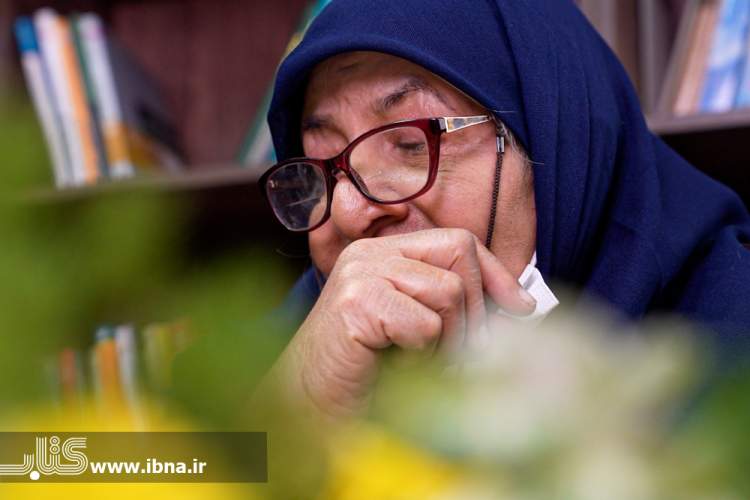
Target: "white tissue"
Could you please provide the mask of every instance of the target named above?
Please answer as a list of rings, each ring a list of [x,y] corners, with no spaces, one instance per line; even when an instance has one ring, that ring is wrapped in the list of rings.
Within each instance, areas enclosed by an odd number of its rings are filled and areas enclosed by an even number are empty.
[[[536,300],[536,308],[532,314],[525,316],[518,316],[509,313],[500,308],[497,310],[497,314],[517,320],[522,322],[534,324],[538,323],[552,311],[555,307],[559,305],[559,301],[544,281],[540,272],[536,267],[536,251],[531,260],[522,273],[518,280],[519,284]]]

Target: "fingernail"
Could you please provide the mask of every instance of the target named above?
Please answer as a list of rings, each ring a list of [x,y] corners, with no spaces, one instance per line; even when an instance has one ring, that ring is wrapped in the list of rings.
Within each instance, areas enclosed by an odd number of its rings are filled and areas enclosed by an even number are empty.
[[[525,289],[519,287],[518,294],[522,301],[533,310],[536,306],[537,302]]]

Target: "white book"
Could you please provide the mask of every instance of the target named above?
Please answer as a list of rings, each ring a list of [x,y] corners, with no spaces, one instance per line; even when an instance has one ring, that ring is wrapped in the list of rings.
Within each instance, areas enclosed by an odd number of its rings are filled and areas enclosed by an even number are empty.
[[[88,69],[98,110],[111,176],[117,178],[128,177],[134,175],[135,169],[129,155],[125,134],[124,118],[118,94],[104,27],[100,17],[92,12],[80,16],[77,21],[84,53],[88,61]]]
[[[137,384],[137,365],[135,331],[133,325],[120,325],[115,328],[114,336],[117,354],[120,379],[125,397],[131,408],[136,408],[138,403]]]
[[[15,29],[19,48],[21,52],[21,62],[24,75],[35,111],[39,119],[52,161],[55,185],[60,188],[73,185],[73,177],[67,156],[67,152],[63,134],[61,119],[52,92],[51,83],[45,66],[41,57],[32,22],[30,18],[23,16],[16,20]]]
[[[59,110],[64,140],[67,147],[69,162],[72,174],[72,184],[81,185],[86,183],[85,162],[82,140],[80,135],[72,96],[73,92],[69,81],[66,77],[65,58],[63,51],[64,35],[59,23],[58,15],[52,8],[43,8],[36,11],[33,16],[33,20],[39,44],[40,52],[45,66],[48,70],[53,96]]]

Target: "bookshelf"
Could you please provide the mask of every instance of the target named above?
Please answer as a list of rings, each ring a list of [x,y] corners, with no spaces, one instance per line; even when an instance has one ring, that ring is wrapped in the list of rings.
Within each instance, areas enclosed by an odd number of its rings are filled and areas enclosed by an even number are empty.
[[[578,0],[578,4],[623,62],[639,94],[644,112],[651,130],[691,163],[709,175],[733,188],[750,206],[750,174],[746,170],[746,154],[744,145],[750,133],[750,108],[718,113],[706,113],[681,116],[673,116],[659,109],[658,103],[665,86],[671,57],[680,50],[678,39],[681,22],[689,13],[690,0]]]
[[[9,5],[4,28],[8,28],[15,15],[29,14],[41,6],[51,6],[62,14],[87,11],[97,12],[103,17],[111,33],[159,84],[178,125],[179,141],[184,149],[188,164],[196,168],[234,160],[256,110],[274,73],[276,66],[306,4],[307,0],[284,0],[273,2],[218,0],[209,2],[198,0],[155,0],[151,1],[123,0],[105,1],[87,0],[6,0]],[[2,59],[16,65],[15,77],[20,83],[20,72],[10,29],[3,29],[1,48],[6,49]]]
[[[305,255],[305,238],[288,234],[275,220],[263,201],[255,181],[263,165],[247,167],[237,164],[238,152],[289,39],[308,0],[285,0],[274,2],[219,0],[208,2],[197,0],[113,0],[7,0],[0,3],[0,87],[23,88],[24,83],[12,31],[12,22],[17,16],[30,14],[40,7],[49,6],[64,15],[92,10],[103,18],[111,34],[159,85],[177,126],[178,140],[184,152],[185,171],[179,174],[157,173],[153,175],[62,190],[41,186],[22,197],[25,202],[44,205],[85,203],[103,196],[124,196],[136,192],[158,192],[189,207],[192,233],[188,253],[203,256],[207,253],[237,250],[237,246],[260,246],[284,254]],[[291,266],[304,267],[304,259],[292,259]]]
[[[76,11],[96,11],[104,18],[113,34],[163,87],[171,108],[176,111],[179,137],[187,160],[187,171],[180,175],[162,175],[110,185],[104,184],[56,193],[46,190],[30,193],[30,198],[47,202],[79,202],[85,198],[143,189],[158,190],[204,200],[221,197],[207,206],[229,206],[228,196],[237,196],[236,206],[254,221],[270,216],[259,197],[253,172],[262,171],[262,165],[245,171],[233,162],[286,44],[308,0],[285,0],[270,2],[219,0],[208,2],[197,0],[108,0],[9,0],[0,4],[0,69],[5,77],[0,77],[0,86],[23,85],[10,27],[15,15],[32,13],[39,6],[50,5],[64,14]],[[579,5],[623,61],[639,92],[651,128],[690,162],[737,190],[747,203],[750,199],[749,176],[742,173],[743,153],[739,148],[750,129],[750,110],[676,118],[653,113],[687,0],[578,0]],[[259,238],[276,243],[288,239],[283,231],[272,224],[263,225]]]

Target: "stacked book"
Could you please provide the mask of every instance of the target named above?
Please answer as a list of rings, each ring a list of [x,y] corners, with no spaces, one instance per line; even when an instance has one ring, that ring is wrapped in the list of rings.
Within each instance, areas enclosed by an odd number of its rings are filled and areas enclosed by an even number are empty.
[[[99,409],[106,412],[124,412],[136,418],[143,413],[142,403],[147,394],[160,395],[170,390],[172,363],[176,355],[190,344],[190,333],[183,322],[150,324],[137,332],[133,325],[101,326],[96,331],[93,344],[87,352],[66,347],[54,357],[49,359],[46,368],[47,377],[54,399],[67,409],[85,408],[88,401],[93,399]]]
[[[173,122],[165,107],[155,84],[115,41],[108,37],[100,17],[92,12],[64,17],[49,8],[41,8],[32,15],[19,17],[15,22],[15,33],[26,83],[46,141],[52,162],[55,182],[59,188],[97,183],[103,180],[131,177],[143,169],[164,168],[168,170],[179,170],[181,164]]]
[[[659,101],[657,110],[659,114],[681,116],[699,113],[727,112],[733,109],[750,106],[750,0],[688,0],[683,14]]]

